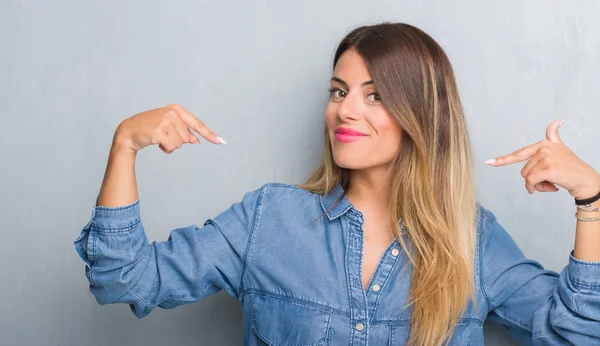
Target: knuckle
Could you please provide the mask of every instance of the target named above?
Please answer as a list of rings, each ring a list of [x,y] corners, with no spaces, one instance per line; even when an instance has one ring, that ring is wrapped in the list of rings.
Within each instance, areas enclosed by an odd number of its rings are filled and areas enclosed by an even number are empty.
[[[527,175],[525,178],[526,183],[529,185],[533,184],[534,182],[533,176],[530,174],[531,175]]]
[[[170,104],[166,107],[169,109],[175,111],[180,111],[182,108],[179,104],[173,103],[174,104]]]
[[[175,110],[171,109],[167,109],[164,114],[164,120],[162,121],[169,121],[175,119],[177,116],[177,114]]]
[[[160,132],[161,133],[166,133],[166,131],[171,122],[168,115],[165,114],[165,117],[161,120],[159,124],[158,129]]]

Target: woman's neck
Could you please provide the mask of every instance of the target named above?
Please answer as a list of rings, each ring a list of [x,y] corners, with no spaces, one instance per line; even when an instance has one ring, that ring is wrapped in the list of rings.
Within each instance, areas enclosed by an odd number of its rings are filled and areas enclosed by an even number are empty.
[[[389,191],[386,180],[387,167],[376,168],[371,168],[363,170],[352,170],[350,173],[350,181],[348,190],[346,193],[348,199],[354,206],[364,214],[368,214],[377,217],[387,217],[389,214]]]

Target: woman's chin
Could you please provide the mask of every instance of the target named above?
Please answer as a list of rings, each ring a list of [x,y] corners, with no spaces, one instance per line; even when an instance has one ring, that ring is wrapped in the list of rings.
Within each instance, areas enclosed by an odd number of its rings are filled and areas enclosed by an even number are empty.
[[[370,167],[369,163],[365,159],[357,157],[344,157],[336,158],[334,155],[334,160],[337,166],[341,167],[340,168],[356,170],[357,169],[364,169]]]

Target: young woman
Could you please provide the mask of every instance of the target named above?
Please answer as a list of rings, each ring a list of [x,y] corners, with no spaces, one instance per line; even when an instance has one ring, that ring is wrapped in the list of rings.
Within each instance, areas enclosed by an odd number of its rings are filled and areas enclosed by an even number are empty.
[[[171,308],[198,300],[222,289],[240,300],[244,317],[243,338],[246,345],[442,345],[483,345],[483,322],[488,318],[501,324],[523,344],[580,345],[600,344],[600,221],[600,175],[560,142],[557,120],[548,127],[547,139],[486,163],[497,166],[528,160],[522,171],[528,192],[553,192],[560,186],[572,193],[578,208],[575,247],[563,272],[559,275],[526,258],[492,213],[475,202],[470,143],[455,78],[446,54],[432,38],[416,27],[396,22],[356,28],[340,44],[334,58],[329,102],[325,110],[324,154],[321,163],[304,185],[268,184],[245,195],[241,201],[203,225],[174,229],[166,242],[148,242],[141,220],[134,165],[137,151],[156,143],[167,154],[187,143],[200,143],[192,130],[214,144],[226,143],[194,116],[177,104],[141,113],[123,121],[116,130],[102,186],[91,219],[74,243],[84,262],[91,289],[100,304],[127,303],[140,319],[157,307]]]

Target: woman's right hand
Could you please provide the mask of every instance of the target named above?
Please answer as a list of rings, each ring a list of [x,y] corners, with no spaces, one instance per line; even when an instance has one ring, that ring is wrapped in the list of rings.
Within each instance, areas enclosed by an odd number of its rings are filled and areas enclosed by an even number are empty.
[[[200,139],[193,134],[192,129],[209,141],[215,144],[225,144],[226,142],[205,126],[202,121],[179,105],[173,104],[165,107],[143,112],[126,119],[119,125],[115,133],[115,140],[118,145],[133,152],[137,152],[147,146],[154,144],[158,144],[162,151],[168,154],[179,148],[185,143],[196,144],[200,143]]]

